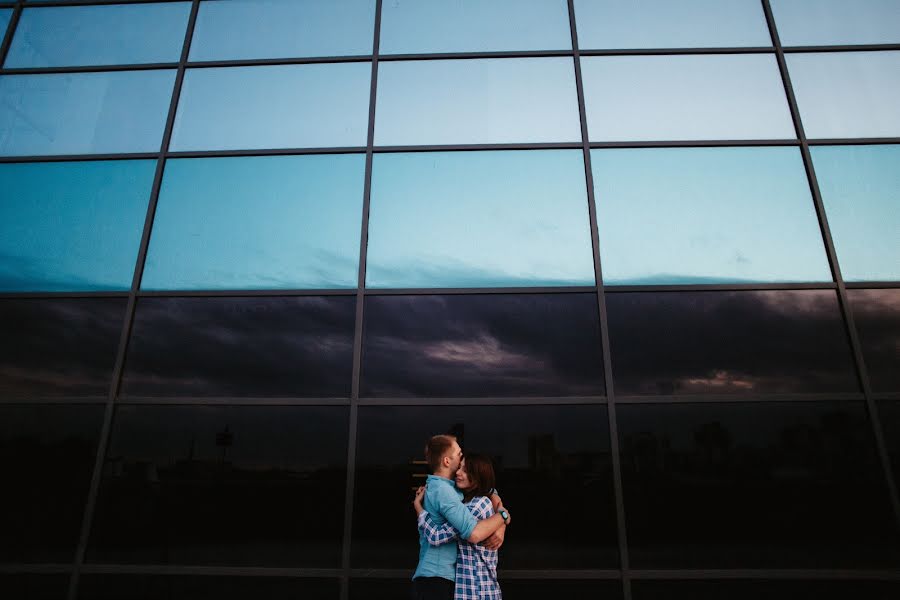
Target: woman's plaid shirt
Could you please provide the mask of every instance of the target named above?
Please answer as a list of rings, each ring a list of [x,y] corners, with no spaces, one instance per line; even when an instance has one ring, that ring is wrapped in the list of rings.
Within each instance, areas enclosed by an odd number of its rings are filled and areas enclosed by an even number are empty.
[[[448,523],[436,527],[426,510],[419,515],[418,524],[419,530],[425,537],[429,544],[436,546],[456,541],[458,545],[455,587],[455,600],[500,600],[502,597],[496,574],[498,556],[498,552],[458,538],[458,532]],[[472,514],[479,520],[485,519],[495,514],[490,499],[483,496],[478,496],[471,499],[466,505]]]

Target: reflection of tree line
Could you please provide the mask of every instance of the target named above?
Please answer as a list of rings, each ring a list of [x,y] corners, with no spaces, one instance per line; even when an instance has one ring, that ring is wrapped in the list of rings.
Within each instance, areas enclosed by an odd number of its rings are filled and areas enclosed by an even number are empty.
[[[689,444],[675,444],[669,434],[644,431],[625,434],[623,446],[623,467],[637,476],[682,478],[718,480],[727,475],[736,476],[778,479],[826,478],[836,476],[843,478],[852,473],[868,458],[866,440],[860,438],[860,432],[866,433],[866,422],[846,412],[832,411],[821,416],[818,423],[795,423],[782,426],[769,444],[764,446],[739,443],[726,425],[717,420],[700,423],[691,432]]]

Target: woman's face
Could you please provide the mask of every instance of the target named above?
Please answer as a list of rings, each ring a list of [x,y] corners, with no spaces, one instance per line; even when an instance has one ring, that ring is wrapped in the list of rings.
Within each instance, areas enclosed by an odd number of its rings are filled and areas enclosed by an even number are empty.
[[[465,491],[472,487],[472,484],[469,479],[466,469],[465,458],[463,458],[460,467],[457,471],[455,478],[456,484],[459,489]]]

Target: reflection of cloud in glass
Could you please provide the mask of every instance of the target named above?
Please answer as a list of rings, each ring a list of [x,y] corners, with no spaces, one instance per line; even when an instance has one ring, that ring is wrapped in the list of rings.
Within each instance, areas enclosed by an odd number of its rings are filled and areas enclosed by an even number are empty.
[[[863,356],[873,390],[877,392],[900,391],[900,289],[884,289],[862,290],[847,290],[851,308],[859,335]]]
[[[379,397],[402,396],[540,396],[594,395],[603,393],[603,371],[596,297],[592,294],[538,295],[492,295],[478,296],[388,296],[367,298],[363,355],[362,395]]]
[[[106,395],[109,390],[110,379],[122,325],[126,301],[122,299],[99,299],[9,300],[0,301],[3,318],[0,322],[0,392],[7,396],[21,397],[51,395]]]
[[[604,280],[608,284],[650,284],[831,281],[831,276],[801,156],[797,148],[715,148],[594,150],[591,154],[597,205],[600,249]]]
[[[594,285],[594,276],[583,160],[581,151],[512,151],[508,152],[461,152],[376,155],[374,164],[367,261],[367,286],[372,287],[481,287],[559,285]]]
[[[355,298],[343,297],[279,298],[145,298],[138,302],[122,385],[123,394],[159,396],[350,396]]]
[[[624,394],[846,392],[859,391],[849,344],[834,291],[776,291],[742,292],[721,292],[616,293],[607,296],[613,369],[617,393]]]

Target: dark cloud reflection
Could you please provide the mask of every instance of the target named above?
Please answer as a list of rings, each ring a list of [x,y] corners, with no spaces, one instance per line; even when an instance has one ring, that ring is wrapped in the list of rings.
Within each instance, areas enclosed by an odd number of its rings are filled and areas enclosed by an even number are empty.
[[[272,396],[349,397],[351,388],[353,332],[355,320],[355,297],[277,297],[273,298],[143,298],[138,303],[122,386],[122,394],[141,396]]]
[[[651,394],[845,392],[859,391],[849,340],[840,314],[835,291],[649,292],[607,294],[607,301],[613,370],[617,394],[630,395]]]
[[[366,299],[362,395],[378,397],[418,396],[423,397],[539,396],[599,395],[604,393],[602,356],[597,302],[594,294],[524,295],[492,295],[376,296]]]
[[[851,306],[872,388],[875,392],[889,392],[900,391],[900,289],[883,289],[867,290],[855,289],[848,291]]]

